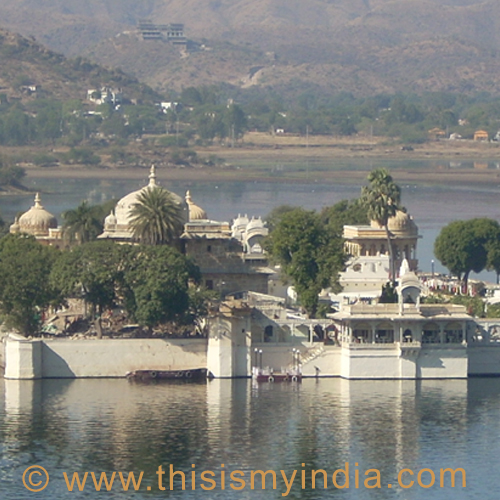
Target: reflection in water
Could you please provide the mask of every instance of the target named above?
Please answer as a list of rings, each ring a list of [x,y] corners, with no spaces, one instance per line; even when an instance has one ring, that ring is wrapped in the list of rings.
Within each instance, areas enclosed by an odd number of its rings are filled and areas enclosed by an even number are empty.
[[[278,475],[278,490],[261,491],[258,480],[254,492],[248,486],[236,496],[227,483],[224,491],[218,485],[207,498],[281,498],[285,488],[279,471],[283,469],[290,478],[294,469],[298,471],[289,498],[322,499],[337,497],[350,498],[439,498],[470,498],[493,499],[498,480],[493,470],[500,452],[500,380],[442,381],[348,381],[340,379],[305,380],[300,385],[266,384],[255,386],[248,380],[215,380],[205,385],[131,384],[124,380],[85,380],[3,381],[4,408],[0,415],[1,458],[0,464],[3,498],[27,498],[20,479],[25,468],[36,463],[50,471],[51,483],[37,498],[64,499],[68,494],[62,475],[62,471],[144,471],[143,498],[198,498],[209,493],[198,490],[179,491],[180,481],[173,490],[158,491],[156,471],[160,463],[168,472],[168,465],[189,474],[193,463],[199,476],[203,470],[213,470],[219,484],[222,471],[242,470],[249,481],[251,470],[275,470]],[[442,467],[465,467],[468,481],[466,490],[445,488],[415,489],[386,488],[388,483],[396,484],[398,471],[406,467],[416,470],[427,467],[437,471]],[[334,490],[330,475],[347,462],[350,468],[350,489]],[[371,468],[379,468],[383,487],[380,491],[363,489],[364,472]],[[325,469],[329,474],[328,490],[324,491],[320,478],[314,491],[310,488],[310,469]],[[129,498],[117,484],[108,498]],[[300,474],[304,468],[307,472],[306,491],[300,488]],[[357,491],[354,486],[354,469],[360,470],[361,486]],[[76,498],[93,498],[89,491],[71,493]],[[163,482],[168,486],[168,474]]]

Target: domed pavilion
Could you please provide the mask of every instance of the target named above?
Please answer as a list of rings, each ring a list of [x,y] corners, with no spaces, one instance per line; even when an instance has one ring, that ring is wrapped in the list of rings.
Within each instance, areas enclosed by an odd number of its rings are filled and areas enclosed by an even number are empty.
[[[45,209],[41,203],[40,193],[36,193],[34,204],[31,208],[20,216],[15,221],[10,227],[10,233],[15,234],[26,234],[33,235],[39,241],[43,243],[59,246],[62,242],[62,232],[58,225],[56,217]]]
[[[409,214],[399,209],[394,216],[389,219],[388,223],[388,227],[392,244],[395,264],[397,270],[405,258],[408,262],[411,271],[415,271],[418,266],[418,261],[416,256],[417,242],[420,237],[418,233],[418,228],[413,219]],[[348,225],[344,226],[344,236],[347,253],[353,257],[372,257],[389,254],[387,246],[387,236],[384,228],[375,221],[371,221],[371,225]]]
[[[149,190],[158,188],[168,192],[171,197],[180,207],[186,220],[186,209],[181,197],[174,193],[166,190],[157,184],[156,179],[156,172],[154,164],[151,168],[149,176],[149,183],[141,189],[132,192],[126,195],[118,201],[115,207],[109,215],[104,219],[104,229],[102,234],[97,237],[101,239],[110,239],[118,242],[129,243],[134,240],[133,231],[130,222],[132,208],[138,201],[140,196]]]

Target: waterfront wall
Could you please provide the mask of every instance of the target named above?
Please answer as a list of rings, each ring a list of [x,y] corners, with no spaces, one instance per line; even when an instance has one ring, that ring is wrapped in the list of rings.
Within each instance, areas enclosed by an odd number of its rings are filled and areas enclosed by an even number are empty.
[[[201,339],[89,339],[74,340],[66,339],[57,339],[29,340],[16,335],[10,335],[5,342],[6,361],[5,366],[5,378],[10,379],[113,377],[124,377],[127,372],[140,369],[157,370],[193,369],[207,366],[207,339]]]
[[[59,339],[28,340],[18,335],[11,335],[4,340],[5,362],[5,379],[73,378],[124,377],[127,372],[140,369],[159,370],[191,369],[206,367],[218,378],[248,377],[251,373],[251,366],[260,362],[255,351],[262,351],[262,365],[272,367],[277,371],[292,365],[293,359],[292,349],[297,349],[301,352],[302,372],[305,377],[340,377],[348,379],[416,379],[465,378],[469,376],[500,376],[500,343],[473,342],[468,345],[440,346],[365,345],[361,344],[343,346],[302,343],[252,343],[246,317],[221,322],[209,339],[83,339],[79,340]]]

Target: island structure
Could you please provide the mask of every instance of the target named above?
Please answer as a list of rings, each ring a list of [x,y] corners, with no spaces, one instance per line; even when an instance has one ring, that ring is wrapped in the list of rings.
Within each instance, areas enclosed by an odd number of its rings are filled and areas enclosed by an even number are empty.
[[[379,303],[380,289],[390,278],[386,231],[376,224],[344,227],[345,245],[351,257],[339,280],[345,290],[336,296],[325,291],[320,298],[334,304],[337,311],[324,319],[310,319],[296,309],[290,307],[286,287],[279,286],[279,271],[269,265],[261,243],[269,231],[261,218],[238,215],[231,223],[211,220],[204,209],[194,203],[188,191],[183,199],[172,192],[173,198],[183,210],[185,225],[180,240],[182,251],[193,259],[200,268],[204,286],[219,292],[222,298],[207,319],[207,336],[192,338],[132,338],[112,339],[26,338],[12,333],[4,338],[2,354],[6,379],[21,379],[99,377],[125,377],[127,373],[139,370],[162,371],[205,369],[216,378],[251,377],[253,373],[279,374],[295,374],[299,377],[342,377],[348,379],[389,379],[466,378],[472,376],[500,376],[500,319],[478,320],[469,315],[464,306],[448,304],[428,304],[420,301],[428,292],[427,284],[417,275],[418,262],[416,255],[418,228],[409,214],[399,211],[389,221],[388,228],[399,272],[397,279],[397,303]],[[133,234],[130,223],[130,209],[143,191],[159,186],[152,166],[148,185],[123,197],[106,219],[100,239],[110,239],[119,244],[133,244]],[[63,241],[55,217],[44,209],[38,194],[33,206],[10,227],[11,232],[33,234],[41,243],[61,246]]]

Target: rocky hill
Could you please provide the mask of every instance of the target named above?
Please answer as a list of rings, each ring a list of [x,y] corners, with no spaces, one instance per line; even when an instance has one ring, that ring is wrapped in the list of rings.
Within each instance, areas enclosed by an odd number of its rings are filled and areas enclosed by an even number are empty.
[[[88,89],[104,86],[123,89],[125,96],[131,99],[156,100],[160,98],[153,90],[143,83],[117,69],[108,69],[91,62],[80,57],[69,59],[62,55],[43,47],[34,40],[23,37],[5,30],[0,30],[0,93],[5,95],[9,101],[16,99],[24,100],[36,97],[54,98],[63,100],[76,99],[85,99]]]
[[[267,87],[277,91],[300,92],[305,90],[348,91],[363,95],[378,92],[441,90],[468,92],[480,91],[497,92],[500,88],[500,54],[497,49],[500,43],[500,3],[496,0],[301,0],[146,0],[139,2],[127,0],[3,0],[0,24],[26,35],[32,35],[48,46],[69,55],[84,54],[101,64],[116,66],[157,88],[163,90],[207,83],[227,82],[239,87]],[[135,28],[138,21],[145,18],[160,23],[178,22],[185,24],[185,32],[190,42],[188,51],[182,51],[166,42],[141,40]]]

